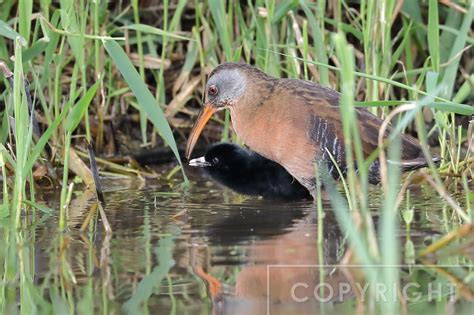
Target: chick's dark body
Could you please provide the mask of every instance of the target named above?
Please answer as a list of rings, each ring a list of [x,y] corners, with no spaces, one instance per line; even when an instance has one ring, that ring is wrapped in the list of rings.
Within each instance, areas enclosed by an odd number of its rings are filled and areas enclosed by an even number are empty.
[[[280,165],[254,152],[243,149],[236,145],[224,143],[215,145],[205,154],[205,160],[211,164],[204,167],[204,171],[212,178],[221,184],[239,193],[247,195],[258,195],[270,199],[297,200],[312,198],[307,189],[296,180]]]

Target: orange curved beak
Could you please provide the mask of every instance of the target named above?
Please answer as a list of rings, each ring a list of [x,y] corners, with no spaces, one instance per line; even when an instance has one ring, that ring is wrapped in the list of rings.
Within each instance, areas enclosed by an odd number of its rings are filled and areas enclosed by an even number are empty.
[[[211,117],[216,111],[216,110],[210,103],[206,103],[203,107],[191,132],[187,143],[185,155],[189,161],[190,156],[195,145],[204,127]]]

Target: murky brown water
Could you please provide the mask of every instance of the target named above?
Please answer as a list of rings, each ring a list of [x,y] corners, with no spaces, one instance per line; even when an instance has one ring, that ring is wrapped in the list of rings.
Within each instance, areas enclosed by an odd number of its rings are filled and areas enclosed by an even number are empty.
[[[68,299],[64,292],[70,292],[77,312],[98,311],[105,313],[115,313],[206,314],[266,314],[268,310],[272,314],[353,313],[357,307],[354,290],[347,290],[346,284],[353,285],[358,273],[355,269],[346,271],[331,266],[340,262],[344,255],[346,240],[339,230],[329,204],[324,203],[325,213],[321,245],[317,244],[318,234],[317,213],[312,202],[279,202],[243,197],[208,181],[199,172],[191,175],[193,185],[187,190],[156,181],[145,182],[105,179],[104,184],[107,203],[106,212],[113,231],[111,236],[106,235],[100,223],[92,224],[84,233],[79,230],[91,208],[93,194],[89,192],[76,192],[70,207],[68,222],[69,232],[63,235],[57,234],[57,219],[54,215],[37,224],[35,232],[29,235],[26,244],[31,250],[31,258],[34,263],[35,284],[49,291],[55,284],[59,289],[57,302],[66,309]],[[448,207],[428,188],[420,188],[412,191],[411,202],[416,211],[410,234],[411,240],[417,248],[449,230]],[[331,301],[322,301],[315,298],[314,287],[322,281],[336,288]],[[375,187],[370,201],[376,217],[380,202]],[[468,313],[472,304],[457,302],[455,311]],[[398,233],[403,246],[408,239],[403,222]],[[214,299],[208,298],[208,293],[220,289]],[[422,309],[431,312],[437,307],[430,309],[424,303]],[[54,196],[46,194],[43,199],[54,200]],[[323,280],[322,270],[326,272]]]

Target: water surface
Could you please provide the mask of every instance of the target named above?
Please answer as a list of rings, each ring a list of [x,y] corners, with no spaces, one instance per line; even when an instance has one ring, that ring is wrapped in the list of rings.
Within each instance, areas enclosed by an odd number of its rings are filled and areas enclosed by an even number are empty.
[[[3,249],[0,258],[8,260],[10,250],[17,251],[31,280],[37,294],[50,304],[37,306],[39,310],[47,309],[53,312],[99,313],[224,314],[276,314],[353,313],[357,308],[357,293],[353,286],[361,274],[357,267],[346,269],[336,267],[346,254],[347,240],[341,232],[329,203],[324,203],[324,218],[321,232],[315,205],[311,201],[291,202],[279,202],[238,195],[205,179],[200,173],[191,173],[192,186],[183,190],[178,180],[169,182],[105,179],[106,215],[113,231],[111,235],[104,232],[101,221],[94,220],[84,232],[80,229],[94,202],[94,193],[77,189],[69,208],[67,233],[58,233],[58,219],[55,215],[41,216],[32,229],[16,232],[22,247],[10,244],[5,234],[14,233],[6,227],[2,228]],[[422,248],[452,228],[450,218],[452,211],[429,187],[419,187],[411,191],[411,205],[416,211],[409,232],[402,222],[397,235],[404,248]],[[433,312],[450,308],[467,315],[473,305],[461,298],[457,301],[428,303],[422,299],[409,308]],[[473,237],[470,242],[461,242],[451,254],[437,259],[435,263],[471,265]],[[422,277],[434,282],[449,278],[430,268],[407,268],[403,267],[404,282]],[[370,199],[376,226],[380,204],[379,188],[373,187]],[[55,192],[45,192],[41,199],[52,207],[57,207]],[[16,287],[10,295],[14,301],[21,277],[17,275],[6,287]],[[318,283],[325,283],[334,290],[330,299],[328,288],[313,290]],[[8,308],[13,311],[16,307],[7,301]],[[467,267],[463,267],[460,275],[465,274]],[[37,303],[40,298],[29,297]],[[411,262],[408,256],[403,262]],[[457,268],[447,267],[447,271]]]

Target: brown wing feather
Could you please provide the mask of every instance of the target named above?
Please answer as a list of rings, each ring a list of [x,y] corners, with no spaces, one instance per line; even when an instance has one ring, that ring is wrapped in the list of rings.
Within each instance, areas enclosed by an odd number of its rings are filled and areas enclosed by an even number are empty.
[[[361,107],[358,111],[359,129],[364,148],[364,154],[369,155],[378,147],[378,137],[382,121],[382,120],[365,109]],[[418,142],[414,138],[409,135],[403,134],[401,138],[401,159],[406,160],[417,159],[422,155],[421,148]],[[387,137],[392,133],[393,129],[390,125],[386,130],[384,136]]]
[[[287,80],[281,80],[297,102],[292,106],[299,107],[307,107],[309,113],[308,120],[308,137],[313,144],[316,151],[315,160],[322,160],[327,162],[329,170],[336,178],[338,174],[334,166],[332,160],[336,161],[340,169],[346,171],[345,158],[344,139],[339,104],[339,93],[331,89],[310,82],[285,79]],[[360,135],[364,157],[366,158],[374,152],[378,147],[378,136],[382,120],[364,108],[356,108]],[[421,167],[426,164],[420,158],[422,155],[421,149],[417,141],[412,137],[408,135],[402,135],[401,151],[401,157],[402,161],[408,161],[413,160]],[[385,137],[389,136],[393,129],[389,126],[385,132]]]

